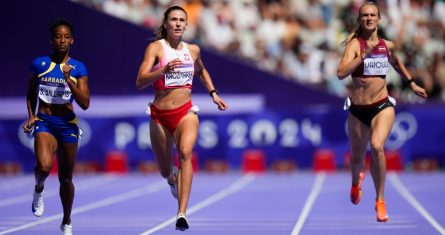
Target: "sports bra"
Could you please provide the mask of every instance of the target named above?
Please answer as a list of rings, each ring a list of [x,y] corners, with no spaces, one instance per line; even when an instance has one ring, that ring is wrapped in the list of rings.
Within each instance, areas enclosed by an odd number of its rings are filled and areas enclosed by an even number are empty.
[[[363,61],[350,76],[355,77],[373,77],[377,76],[385,78],[390,68],[389,57],[390,59],[389,51],[383,39],[379,38],[379,42],[372,50],[364,59]],[[366,43],[364,39],[358,36],[358,40],[360,45],[360,51],[366,50]]]
[[[192,84],[194,73],[194,62],[192,57],[188,49],[187,43],[182,42],[182,50],[176,50],[170,47],[164,39],[161,39],[160,42],[163,48],[163,56],[161,60],[153,67],[151,71],[155,71],[162,68],[164,66],[170,61],[177,58],[181,60],[182,62],[181,66],[175,68],[175,71],[167,72],[161,76],[161,78],[157,80],[153,84],[155,91],[166,89],[179,88],[192,88]]]

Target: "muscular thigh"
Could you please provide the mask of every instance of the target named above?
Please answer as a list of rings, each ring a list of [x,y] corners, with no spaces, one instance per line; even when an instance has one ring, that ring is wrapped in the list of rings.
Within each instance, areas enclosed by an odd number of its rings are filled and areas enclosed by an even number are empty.
[[[47,132],[40,132],[35,135],[35,140],[34,144],[35,154],[38,161],[42,163],[45,162],[52,161],[52,158],[56,151],[58,146],[57,141],[53,135],[51,133]]]
[[[353,153],[354,152],[360,153],[360,154],[366,150],[370,137],[370,128],[365,124],[357,118],[354,115],[350,114],[348,120],[348,135],[350,142]]]
[[[72,172],[73,170],[77,155],[78,147],[78,142],[73,142],[71,143],[59,143],[58,152],[58,159],[59,167],[60,169],[64,169],[65,172]]]
[[[150,137],[152,148],[155,153],[155,155],[159,156],[164,155],[172,155],[173,139],[171,135],[166,128],[165,128],[160,124],[152,120],[150,120]]]
[[[372,121],[371,126],[371,140],[372,142],[383,143],[385,142],[391,131],[394,122],[395,116],[394,108],[392,107],[388,107],[381,111],[376,115]]]
[[[199,121],[197,114],[193,112],[189,112],[187,115],[182,118],[174,134],[175,138],[175,141],[179,149],[180,148],[191,148],[189,149],[190,151],[193,147],[196,141],[198,135],[198,131]]]

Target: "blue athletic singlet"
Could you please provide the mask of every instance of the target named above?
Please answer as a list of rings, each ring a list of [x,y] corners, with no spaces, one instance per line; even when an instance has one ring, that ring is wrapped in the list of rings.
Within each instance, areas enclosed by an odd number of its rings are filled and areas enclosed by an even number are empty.
[[[62,70],[63,64],[57,64],[51,60],[51,58],[47,56],[42,57],[38,57],[32,62],[30,70],[33,75],[37,76],[38,82],[38,95],[39,99],[49,104],[65,104],[73,102],[73,97],[70,89],[68,85],[65,80]],[[76,84],[78,79],[89,75],[85,65],[81,62],[75,59],[69,58],[67,63],[72,66],[70,77]]]

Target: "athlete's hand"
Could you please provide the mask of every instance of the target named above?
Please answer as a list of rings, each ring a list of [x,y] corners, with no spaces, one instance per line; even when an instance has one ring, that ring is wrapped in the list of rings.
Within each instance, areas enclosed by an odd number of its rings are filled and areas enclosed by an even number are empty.
[[[411,88],[414,93],[419,96],[425,99],[429,96],[427,94],[425,90],[425,89],[419,86],[414,82],[411,82]]]
[[[174,59],[168,62],[164,68],[164,69],[163,73],[170,72],[172,72],[183,63],[182,62],[180,59],[176,58],[177,59]]]
[[[27,120],[23,126],[23,129],[25,133],[30,133],[33,129],[35,122],[35,118],[31,118]]]
[[[63,73],[65,77],[65,79],[69,79],[70,75],[70,73],[73,67],[67,63],[63,65],[62,70]]]
[[[224,100],[219,97],[218,94],[214,93],[213,96],[213,102],[217,105],[219,110],[223,111],[227,110],[228,106],[224,101]]]

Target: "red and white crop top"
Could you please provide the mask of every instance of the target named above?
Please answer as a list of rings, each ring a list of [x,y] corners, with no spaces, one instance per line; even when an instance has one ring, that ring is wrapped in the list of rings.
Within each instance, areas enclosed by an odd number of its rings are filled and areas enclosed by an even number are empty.
[[[164,53],[163,58],[153,67],[151,71],[155,71],[162,68],[164,66],[170,61],[177,58],[181,60],[182,62],[181,66],[175,68],[174,72],[167,72],[163,74],[161,78],[157,80],[153,84],[155,91],[166,89],[177,88],[192,88],[192,84],[194,73],[194,62],[192,57],[185,42],[181,42],[182,44],[182,50],[176,50],[172,48],[168,45],[164,39],[161,39],[160,42],[162,45]]]
[[[390,59],[389,51],[383,39],[379,38],[379,42],[372,50],[364,59],[363,61],[350,76],[355,77],[367,77],[374,76],[385,77],[388,72],[390,68],[389,57]],[[360,45],[360,51],[364,51],[366,48],[366,43],[364,39],[358,36],[358,40]]]

